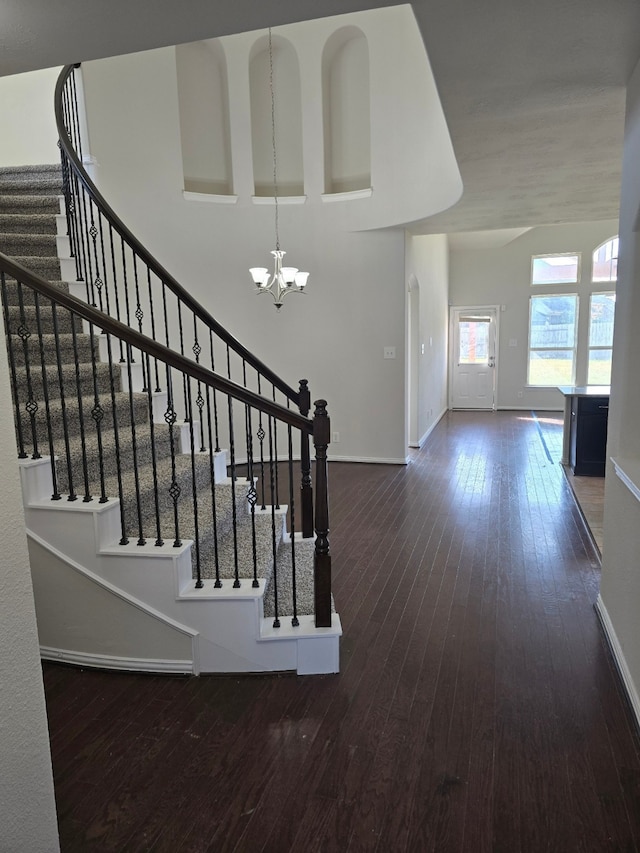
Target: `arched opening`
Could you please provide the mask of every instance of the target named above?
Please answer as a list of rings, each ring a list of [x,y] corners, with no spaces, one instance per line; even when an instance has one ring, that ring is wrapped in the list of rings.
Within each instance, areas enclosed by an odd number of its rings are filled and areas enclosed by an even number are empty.
[[[345,27],[335,32],[328,40],[324,48],[322,65],[324,137],[325,193],[353,192],[371,187],[369,55],[367,41],[362,31],[355,27]]]
[[[225,55],[217,38],[176,46],[176,62],[184,183],[184,189],[191,192],[227,195],[233,193],[229,125],[228,92]]]
[[[274,196],[274,160],[272,138],[272,116],[270,85],[271,75],[273,80],[275,133],[277,157],[277,196],[299,196],[304,194],[303,154],[302,147],[302,112],[300,78],[298,59],[293,46],[286,40],[277,36],[272,36],[272,65],[271,69],[267,37],[260,39],[254,47],[250,63],[251,128],[255,195],[265,197]]]

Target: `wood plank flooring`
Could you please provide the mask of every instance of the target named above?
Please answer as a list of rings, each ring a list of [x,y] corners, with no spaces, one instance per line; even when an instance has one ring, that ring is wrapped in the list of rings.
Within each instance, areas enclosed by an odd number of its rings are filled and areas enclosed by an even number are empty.
[[[334,595],[343,623],[340,675],[316,677],[162,677],[83,671],[52,664],[43,665],[63,853],[151,851],[155,853],[334,851],[509,853],[635,851],[640,849],[640,739],[593,607],[599,584],[599,560],[559,465],[552,458],[535,417],[523,412],[448,413],[408,466],[330,464]]]

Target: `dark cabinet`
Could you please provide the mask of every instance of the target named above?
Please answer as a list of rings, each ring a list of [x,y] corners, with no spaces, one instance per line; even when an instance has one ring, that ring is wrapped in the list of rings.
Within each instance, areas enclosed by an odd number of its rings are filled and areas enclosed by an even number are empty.
[[[571,457],[570,461],[575,475],[584,476],[604,476],[605,472],[609,397],[592,397],[573,397],[571,416]]]

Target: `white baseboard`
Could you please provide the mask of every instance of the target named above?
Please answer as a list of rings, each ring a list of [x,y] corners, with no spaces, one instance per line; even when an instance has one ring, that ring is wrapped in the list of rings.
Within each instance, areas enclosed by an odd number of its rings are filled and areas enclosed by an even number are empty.
[[[362,457],[358,456],[337,456],[330,453],[328,460],[330,462],[347,462],[362,463],[379,464],[402,465],[407,465],[409,461],[408,457],[400,458]]]
[[[608,612],[600,595],[598,596],[595,607],[615,660],[619,671],[628,697],[635,715],[638,727],[640,730],[640,697],[626,662],[623,651],[618,639]]]
[[[565,409],[554,407],[550,407],[535,405],[522,406],[504,405],[496,406],[496,411],[525,411],[529,412],[537,410],[548,412],[563,412]]]
[[[43,660],[69,663],[82,667],[150,673],[151,672],[181,674],[194,674],[194,665],[192,661],[144,659],[109,656],[75,652],[62,649],[40,646],[40,653]]]
[[[445,407],[441,412],[436,418],[432,424],[418,441],[417,443],[411,442],[409,444],[410,447],[417,449],[421,449],[442,418],[449,411],[448,407]]]

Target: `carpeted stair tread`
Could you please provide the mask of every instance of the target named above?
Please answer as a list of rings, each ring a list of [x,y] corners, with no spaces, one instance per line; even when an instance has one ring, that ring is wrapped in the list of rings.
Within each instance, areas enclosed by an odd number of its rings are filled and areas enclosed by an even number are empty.
[[[48,213],[42,213],[38,212],[29,214],[0,212],[0,234],[5,235],[10,234],[15,235],[19,234],[24,235],[38,234],[39,235],[57,235],[57,225],[55,216]]]
[[[62,440],[64,429],[64,423],[62,411],[62,400],[54,397],[49,406],[52,434],[55,441],[55,453],[61,453],[65,449]],[[128,392],[117,392],[116,397],[116,420],[123,428],[129,426],[131,421],[131,410]],[[73,435],[78,434],[80,421],[77,395],[65,396],[68,431]],[[133,415],[135,423],[146,423],[148,419],[148,396],[143,393],[133,393],[132,398]],[[47,440],[47,421],[44,401],[40,400],[35,415],[36,433],[41,450]],[[29,453],[31,446],[31,420],[25,409],[26,395],[21,395],[19,408],[24,440]],[[91,412],[95,404],[93,396],[88,396],[81,399],[81,408],[86,431],[89,424],[95,432]],[[104,395],[101,401],[105,423],[113,424],[113,407],[110,395]]]
[[[60,195],[62,192],[62,183],[59,177],[53,175],[43,177],[36,186],[18,176],[8,177],[3,177],[0,186],[0,191],[4,196],[13,195]]]
[[[26,305],[31,305],[35,304],[35,291],[25,285],[19,285],[14,279],[7,279],[5,283],[7,304],[11,306],[15,306],[20,304],[20,294],[22,299],[22,303]],[[69,293],[69,284],[58,279],[56,280],[49,280],[49,283],[56,288],[66,293]],[[38,302],[42,307],[51,305],[50,300],[46,297],[39,296]]]
[[[37,194],[27,195],[20,194],[2,195],[2,188],[0,185],[0,212],[28,215],[33,213],[40,214],[46,213],[51,215],[55,220],[55,216],[60,213],[60,193],[41,195]]]
[[[39,305],[39,312],[34,305],[26,305],[22,308],[18,305],[9,305],[6,318],[9,326],[9,333],[13,335],[18,334],[18,330],[24,325],[31,335],[36,335],[38,331],[38,318],[40,325],[40,329],[43,333],[50,334],[54,333],[53,311],[50,303],[45,302]],[[62,333],[71,333],[74,327],[77,333],[82,333],[82,319],[77,315],[73,315],[66,308],[58,307],[55,312],[57,323],[57,332]]]
[[[119,431],[117,444],[114,430],[104,422],[101,432],[102,454],[102,466],[105,477],[117,477],[119,463],[121,471],[132,470],[134,465],[138,467],[151,465],[155,456],[156,463],[163,459],[169,458],[171,454],[171,444],[168,425],[164,424],[153,424],[153,444],[151,439],[152,429],[148,423],[136,425],[135,438],[130,430]],[[79,436],[72,437],[69,442],[72,474],[74,484],[84,481],[85,456],[91,494],[98,493],[100,489],[100,456],[97,430],[93,429],[90,433],[85,435],[83,452],[83,442]],[[62,454],[57,464],[60,491],[69,492],[67,466]]]
[[[60,280],[61,275],[59,259],[56,257],[44,257],[29,255],[27,256],[13,256],[14,261],[30,271],[36,273],[47,280]]]
[[[0,251],[12,257],[19,256],[24,256],[54,259],[58,263],[56,235],[44,233],[26,233],[4,232],[0,231]]]
[[[25,164],[6,166],[0,167],[0,183],[7,177],[31,181],[38,181],[41,176],[61,175],[61,165],[58,163],[50,164]]]
[[[84,396],[97,392],[101,400],[105,395],[110,394],[113,380],[115,389],[119,391],[119,372],[116,367],[113,372],[113,379],[110,365],[99,361],[95,363],[95,371],[92,362],[88,361],[76,365],[72,362],[60,365],[61,378],[56,364],[51,364],[45,368],[47,392],[50,400],[61,396],[61,388],[68,389],[74,386],[74,391],[79,386]],[[31,386],[31,390],[36,399],[44,399],[44,383],[43,372],[41,368],[34,370],[32,366],[29,370],[29,379],[27,379],[27,367],[16,366],[16,378],[20,387],[27,388],[29,380]]]
[[[57,364],[58,350],[61,362],[69,362],[73,364],[76,357],[79,362],[91,362],[93,353],[94,357],[98,358],[98,342],[94,335],[93,346],[90,334],[79,333],[75,335],[68,333],[58,334],[58,342],[56,346],[56,336],[52,334],[42,334],[42,348],[44,352],[45,365]],[[41,370],[41,362],[40,339],[36,336],[32,336],[27,341],[28,356],[32,369]],[[11,338],[11,347],[15,366],[24,366],[25,361],[24,341],[15,333]]]
[[[295,576],[297,616],[315,613],[314,588],[314,564],[315,542],[313,538],[295,540]],[[291,540],[281,542],[277,555],[276,569],[278,596],[278,614],[280,616],[293,616],[293,564]],[[266,585],[263,602],[264,616],[275,617],[275,587],[272,573]]]
[[[236,550],[238,562],[238,578],[251,580],[254,576],[253,556],[254,552],[254,526],[250,513],[247,509],[238,519],[236,527],[236,545],[231,530],[224,535],[218,535],[218,575],[221,580],[235,578]],[[256,557],[255,576],[269,581],[273,572],[273,554],[271,517],[263,513],[255,513],[255,553]],[[205,579],[216,578],[215,552],[213,530],[200,534],[200,576]],[[276,527],[276,549],[282,537],[282,523]],[[191,556],[193,568],[193,577],[196,578],[196,555],[194,547]]]

